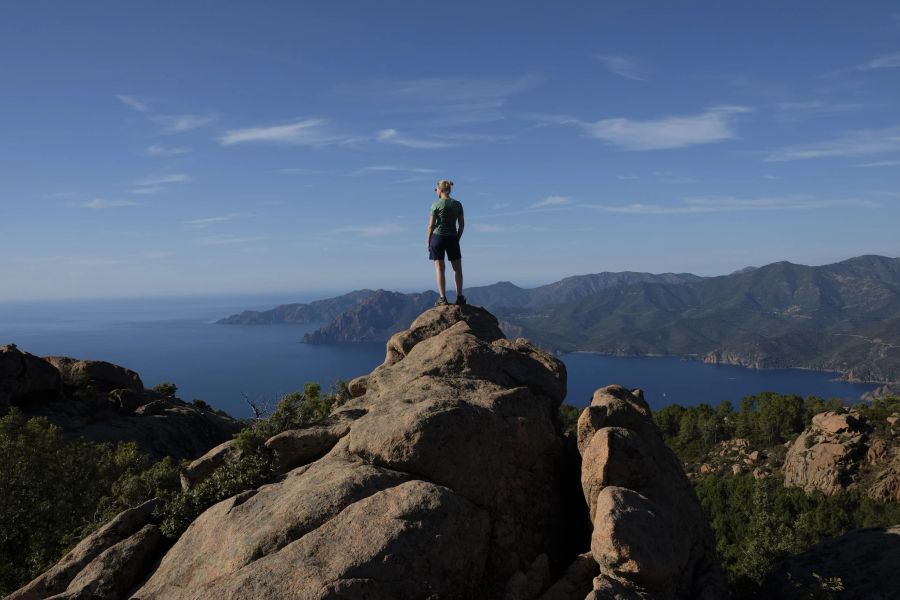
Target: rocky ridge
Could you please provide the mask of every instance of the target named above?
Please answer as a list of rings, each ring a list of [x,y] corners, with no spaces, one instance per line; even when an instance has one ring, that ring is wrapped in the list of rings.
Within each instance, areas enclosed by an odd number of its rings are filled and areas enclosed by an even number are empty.
[[[493,315],[479,308],[450,306],[428,310],[388,342],[385,363],[350,386],[354,396],[321,422],[273,437],[267,443],[284,475],[277,481],[218,503],[199,516],[172,547],[138,557],[139,540],[154,540],[153,519],[117,517],[116,535],[96,533],[37,581],[53,580],[55,592],[71,599],[89,591],[97,598],[175,599],[222,597],[261,598],[466,598],[520,600],[562,600],[612,598],[716,598],[725,594],[705,518],[677,461],[659,437],[640,391],[613,386],[599,390],[579,421],[577,440],[563,437],[555,417],[566,390],[565,368],[558,360],[522,339],[505,340]],[[203,462],[234,460],[227,443],[194,464],[194,481],[202,479]],[[580,475],[583,496],[570,493]],[[12,599],[35,598],[20,590]]]
[[[102,442],[135,441],[141,450],[153,457],[194,458],[232,436],[239,428],[239,424],[229,417],[194,407],[177,399],[145,389],[138,374],[126,368],[106,362],[55,356],[41,358],[20,350],[14,345],[0,346],[0,416],[5,415],[11,407],[16,407],[29,417],[42,416],[68,434]]]

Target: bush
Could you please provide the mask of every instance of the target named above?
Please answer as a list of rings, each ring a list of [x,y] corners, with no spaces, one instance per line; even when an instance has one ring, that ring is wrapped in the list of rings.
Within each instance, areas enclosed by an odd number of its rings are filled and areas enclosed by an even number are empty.
[[[163,534],[173,540],[177,539],[190,523],[208,508],[221,501],[248,490],[254,489],[271,480],[274,474],[271,460],[260,452],[242,456],[240,461],[223,465],[214,471],[208,478],[186,491],[169,498],[156,513],[161,519],[160,528]]]
[[[65,439],[60,429],[43,418],[26,418],[15,407],[0,422],[0,480],[3,492],[0,504],[0,596],[13,591],[43,571],[62,556],[65,550],[94,528],[121,510],[177,487],[178,476],[171,462],[153,464],[150,458],[139,452],[135,443],[99,444],[80,439]]]
[[[200,410],[211,411],[212,407],[205,401],[201,399],[195,399],[192,401],[192,405]]]
[[[268,438],[287,430],[303,427],[327,417],[333,408],[350,395],[346,391],[346,383],[339,381],[332,386],[329,395],[321,395],[321,386],[317,383],[306,383],[303,392],[291,392],[282,396],[269,418],[254,421],[251,425],[235,435],[238,447],[242,452],[249,453],[257,452]]]
[[[168,382],[165,382],[158,384],[152,388],[152,391],[156,392],[166,397],[171,398],[175,398],[177,391],[177,387],[174,383]]]
[[[820,493],[808,495],[800,488],[786,488],[779,478],[756,480],[746,474],[727,479],[705,478],[694,482],[695,491],[708,516],[716,541],[717,549],[735,598],[755,598],[760,584],[776,564],[786,556],[802,552],[824,539],[841,535],[850,530],[865,527],[886,527],[900,522],[900,503],[879,503],[863,496],[857,491],[843,492],[827,497]]]
[[[578,420],[583,409],[567,404],[561,404],[559,408],[558,418],[561,429],[564,432],[574,432],[576,429]]]

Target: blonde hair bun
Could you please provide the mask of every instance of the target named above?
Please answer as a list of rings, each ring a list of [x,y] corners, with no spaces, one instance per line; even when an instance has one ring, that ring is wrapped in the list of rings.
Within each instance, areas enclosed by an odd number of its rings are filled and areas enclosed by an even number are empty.
[[[437,189],[442,192],[449,192],[451,188],[454,184],[452,181],[446,180],[439,180],[437,183]]]

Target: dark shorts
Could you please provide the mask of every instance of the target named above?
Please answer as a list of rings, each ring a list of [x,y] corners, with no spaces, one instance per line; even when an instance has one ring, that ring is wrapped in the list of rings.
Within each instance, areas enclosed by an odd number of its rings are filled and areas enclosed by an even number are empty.
[[[446,252],[447,258],[451,261],[457,260],[461,258],[461,253],[458,236],[445,236],[433,234],[430,239],[429,250],[429,260],[444,260]]]

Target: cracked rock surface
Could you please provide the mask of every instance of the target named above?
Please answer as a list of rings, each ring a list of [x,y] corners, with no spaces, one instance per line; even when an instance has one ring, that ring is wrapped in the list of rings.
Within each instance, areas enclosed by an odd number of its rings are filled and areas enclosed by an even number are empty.
[[[286,435],[278,443],[291,469],[281,481],[221,502],[203,513],[164,556],[155,571],[133,597],[141,599],[260,598],[366,598],[370,599],[439,598],[500,598],[510,578],[529,567],[553,545],[557,519],[562,512],[558,496],[558,467],[563,443],[555,428],[555,415],[565,395],[566,377],[564,364],[523,340],[505,340],[493,315],[475,306],[446,306],[427,311],[389,341],[386,361],[354,388],[355,396],[331,415],[329,427]]]

